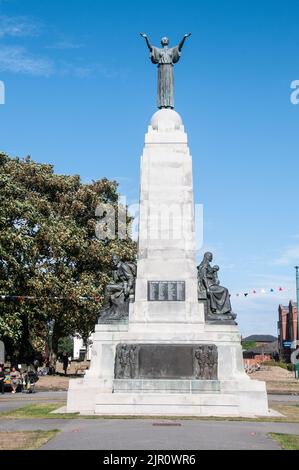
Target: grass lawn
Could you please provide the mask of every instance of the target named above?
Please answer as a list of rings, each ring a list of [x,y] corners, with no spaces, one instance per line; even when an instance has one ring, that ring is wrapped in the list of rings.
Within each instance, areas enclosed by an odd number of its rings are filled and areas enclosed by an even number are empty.
[[[299,404],[292,404],[292,405],[281,402],[272,402],[270,405],[271,408],[283,414],[285,416],[280,418],[274,418],[277,422],[281,421],[297,423],[299,422]]]
[[[283,450],[299,450],[299,435],[284,434],[278,433],[270,433],[269,436],[277,441],[281,446]]]
[[[56,430],[44,431],[37,430],[35,431],[24,431],[4,432],[0,432],[0,450],[33,450],[38,449],[45,444],[56,435],[60,431]]]
[[[51,412],[61,407],[64,404],[60,403],[49,403],[51,404],[38,403],[27,405],[24,407],[13,410],[6,412],[0,413],[0,419],[58,419],[70,419],[74,418],[79,417],[79,413],[59,414],[52,414]]]
[[[27,405],[24,407],[6,412],[0,413],[0,419],[74,419],[78,418],[83,419],[152,419],[178,420],[197,419],[203,420],[232,421],[267,422],[282,422],[299,423],[299,404],[290,404],[275,402],[270,404],[271,408],[285,415],[281,417],[240,418],[238,417],[216,417],[164,416],[112,416],[90,415],[85,416],[78,413],[62,413],[56,414],[52,412],[64,405],[60,402],[58,403],[38,403]]]

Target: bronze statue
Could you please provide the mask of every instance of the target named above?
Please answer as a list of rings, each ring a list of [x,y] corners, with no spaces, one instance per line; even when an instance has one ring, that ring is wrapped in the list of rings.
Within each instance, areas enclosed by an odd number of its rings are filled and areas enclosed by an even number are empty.
[[[178,62],[180,58],[182,49],[186,39],[191,35],[191,33],[185,34],[179,45],[172,48],[168,48],[169,40],[167,37],[163,37],[161,41],[162,48],[152,46],[146,34],[140,32],[140,34],[145,40],[150,52],[151,63],[158,64],[158,94],[157,105],[159,109],[166,108],[174,109],[174,75],[173,68],[174,64]]]
[[[203,377],[203,362],[202,357],[203,359],[203,354],[204,346],[199,346],[194,352],[195,360],[196,358],[195,364],[195,368],[194,366],[195,372],[195,378],[198,379],[202,379]]]
[[[117,348],[116,352],[115,371],[115,377],[122,379],[125,379],[130,378],[130,363],[129,359],[130,355],[130,350],[129,346],[125,345],[119,345]]]
[[[118,256],[113,256],[112,263],[112,269],[113,283],[106,286],[106,307],[100,312],[99,323],[122,320],[128,317],[129,313],[129,303],[134,297],[135,289],[136,267],[135,263],[121,261]]]
[[[136,378],[137,371],[138,365],[138,348],[136,345],[122,344],[118,344],[116,348],[115,361],[115,367],[114,371],[116,379],[132,379]]]
[[[208,306],[208,314],[212,314],[212,316],[224,319],[230,319],[234,320],[236,316],[232,311],[229,292],[227,288],[221,286],[218,277],[219,266],[216,265],[212,267],[211,264],[213,257],[212,253],[208,252],[204,254],[203,260],[198,267],[198,280],[199,300],[207,300]]]
[[[210,345],[199,345],[194,351],[195,365],[194,363],[195,379],[200,380],[217,380],[218,368],[218,354],[217,347],[214,345],[208,344]]]

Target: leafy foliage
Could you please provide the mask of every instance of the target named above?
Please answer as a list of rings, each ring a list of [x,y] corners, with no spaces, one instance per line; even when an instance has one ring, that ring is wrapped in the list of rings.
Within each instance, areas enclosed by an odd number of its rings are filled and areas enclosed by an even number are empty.
[[[252,341],[242,341],[242,349],[245,350],[250,350],[256,348],[256,342]]]
[[[47,344],[49,333],[52,338],[52,350],[57,355],[59,338],[78,333],[86,341],[95,324],[102,302],[79,300],[80,295],[103,299],[105,287],[111,276],[111,259],[115,253],[123,259],[130,260],[135,259],[136,247],[130,238],[109,240],[98,240],[95,235],[95,230],[98,220],[95,214],[97,204],[106,203],[113,204],[116,210],[118,202],[117,183],[104,178],[89,184],[83,184],[78,176],[56,175],[52,166],[47,164],[38,164],[27,157],[23,160],[0,153],[0,295],[33,296],[35,300],[14,302],[6,301],[0,303],[0,334],[12,354],[23,359],[35,353],[33,346],[40,342],[40,347]],[[128,217],[127,224],[131,224]]]
[[[60,338],[58,342],[58,357],[63,356],[61,355],[65,354],[69,357],[70,356],[72,356],[73,350],[73,338],[70,336],[65,336],[67,337]]]

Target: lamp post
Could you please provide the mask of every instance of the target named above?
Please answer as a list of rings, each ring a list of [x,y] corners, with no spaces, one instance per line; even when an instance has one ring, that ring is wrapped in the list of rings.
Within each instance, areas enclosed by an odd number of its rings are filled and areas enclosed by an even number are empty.
[[[299,266],[295,266],[296,274],[296,287],[297,307],[297,341],[296,348],[298,351],[299,345]],[[299,363],[298,358],[295,364],[296,378],[299,379]]]

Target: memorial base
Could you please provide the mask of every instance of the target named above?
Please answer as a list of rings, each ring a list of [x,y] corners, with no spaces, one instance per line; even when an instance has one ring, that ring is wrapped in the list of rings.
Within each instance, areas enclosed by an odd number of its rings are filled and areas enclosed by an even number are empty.
[[[127,324],[97,324],[93,339],[92,356],[90,368],[83,379],[70,379],[66,412],[77,412],[84,414],[123,416],[240,416],[269,416],[267,397],[265,383],[249,379],[244,371],[239,330],[237,325],[208,324],[203,321],[174,323],[170,321],[144,323],[131,321]],[[184,345],[196,346],[204,344],[216,346],[218,355],[217,380],[202,380],[194,378],[185,379],[141,378],[131,379],[115,379],[115,362],[117,347],[122,344],[136,345],[137,349],[145,346],[163,345],[164,349],[168,345],[172,348],[178,344],[182,344],[182,351],[187,351]],[[203,313],[203,304],[198,304],[198,313],[197,318],[201,318]],[[134,304],[132,304],[130,317],[134,316]]]
[[[108,312],[96,327],[93,337],[91,365],[83,380],[70,380],[66,411],[103,415],[126,416],[268,416],[268,405],[265,383],[251,380],[244,372],[240,333],[233,317],[219,316],[205,319],[204,302],[198,302],[198,282],[196,266],[196,242],[193,189],[192,161],[182,120],[178,113],[169,109],[161,109],[154,114],[147,132],[141,163],[141,175],[139,216],[138,257],[134,302],[129,304],[129,318],[119,323]]]

